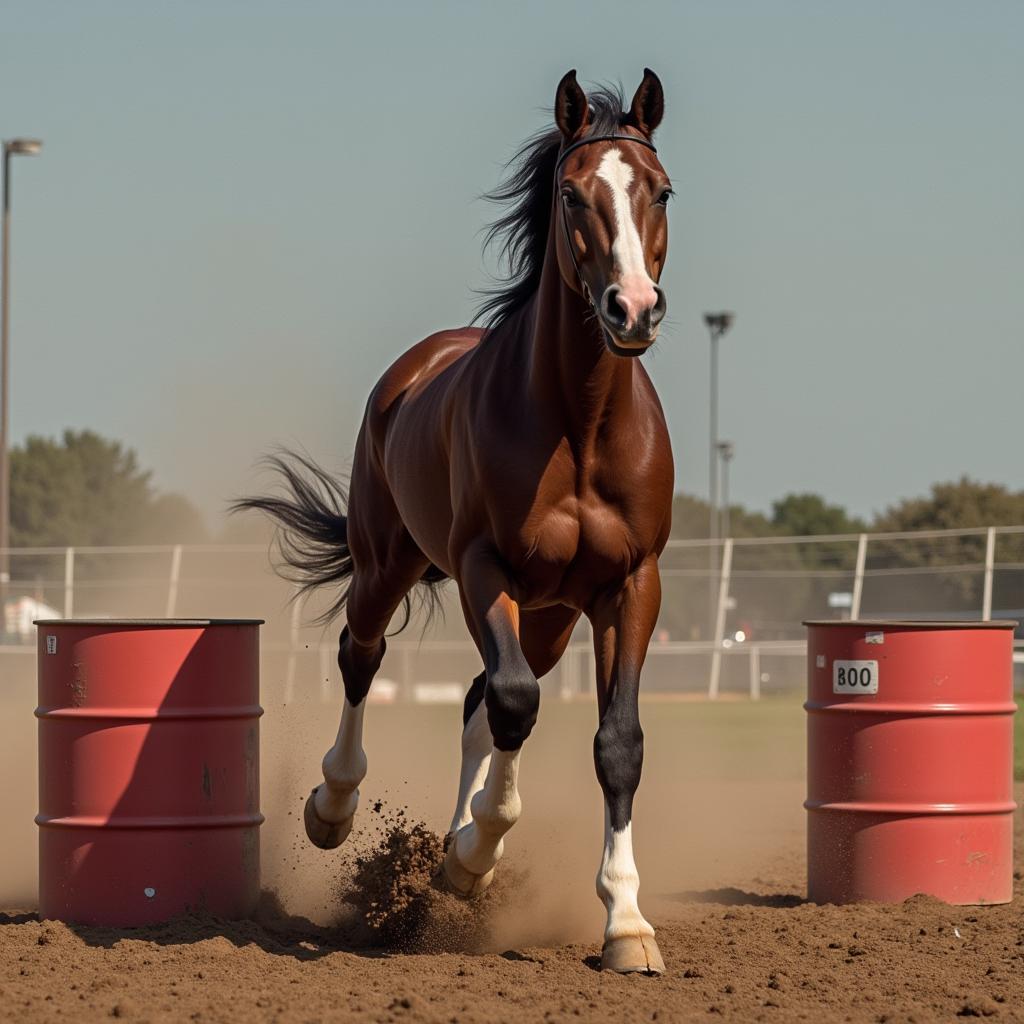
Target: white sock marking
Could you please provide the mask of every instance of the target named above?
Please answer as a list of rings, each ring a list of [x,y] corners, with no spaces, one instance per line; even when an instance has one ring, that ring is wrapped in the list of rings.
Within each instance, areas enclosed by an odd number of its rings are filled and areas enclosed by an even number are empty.
[[[321,820],[334,823],[342,822],[353,816],[359,802],[358,786],[365,777],[367,770],[367,759],[362,746],[363,719],[366,705],[365,699],[357,706],[353,706],[345,699],[340,725],[335,743],[323,758],[322,766],[325,783],[316,790],[315,807]]]
[[[475,794],[482,790],[488,770],[492,746],[492,741],[484,702],[481,701],[462,730],[462,756],[459,789],[455,812],[449,830],[453,835],[472,820],[470,804]]]
[[[626,936],[654,935],[654,929],[644,918],[638,907],[639,876],[634,859],[632,845],[631,822],[619,831],[614,831],[611,826],[609,813],[606,805],[605,814],[605,840],[602,861],[596,882],[597,892],[607,910],[608,918],[605,934],[605,940]]]
[[[454,840],[457,860],[466,870],[477,876],[483,876],[495,866],[503,853],[503,836],[520,817],[521,803],[517,788],[520,751],[506,752],[494,748],[492,752],[483,788],[471,800],[471,822],[460,829]]]

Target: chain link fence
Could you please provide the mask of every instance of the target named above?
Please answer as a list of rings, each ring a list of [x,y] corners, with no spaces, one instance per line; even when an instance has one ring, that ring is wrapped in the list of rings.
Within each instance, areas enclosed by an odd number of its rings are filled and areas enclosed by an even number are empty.
[[[644,693],[665,697],[745,695],[753,697],[803,688],[804,618],[1024,618],[1024,526],[961,530],[782,538],[732,538],[719,541],[671,541],[662,557],[663,603],[644,674]],[[267,695],[291,701],[299,691],[337,704],[341,684],[334,663],[337,626],[326,629],[308,625],[320,610],[315,597],[307,604],[293,601],[294,589],[274,574],[264,545],[202,546],[156,546],[10,549],[10,580],[0,584],[4,610],[0,660],[5,669],[24,671],[34,647],[33,617],[264,617],[263,673]],[[428,627],[416,614],[407,630],[391,640],[374,692],[377,700],[458,701],[481,664],[466,631],[453,586],[443,596],[443,616]],[[561,662],[542,684],[567,700],[592,694],[594,669],[589,628],[584,620],[577,628]]]

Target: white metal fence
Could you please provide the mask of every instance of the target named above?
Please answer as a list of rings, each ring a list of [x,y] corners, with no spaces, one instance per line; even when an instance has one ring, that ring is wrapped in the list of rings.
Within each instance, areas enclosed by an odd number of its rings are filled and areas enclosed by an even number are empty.
[[[661,558],[664,602],[645,668],[644,692],[664,695],[741,693],[751,695],[803,686],[803,619],[829,617],[1024,618],[1024,526],[806,537],[730,538],[720,541],[672,541]],[[273,574],[263,545],[24,548],[10,549],[10,581],[0,584],[6,614],[1,665],[30,653],[33,634],[26,622],[41,604],[60,616],[264,617],[264,680],[284,700],[315,693],[336,702],[338,681],[334,665],[336,633],[306,625],[318,608],[291,603],[292,589]],[[396,699],[452,699],[479,670],[479,660],[465,630],[454,593],[446,595],[446,616],[426,633],[418,616],[407,631],[390,641],[378,694]],[[543,685],[568,698],[593,692],[593,660],[589,629],[581,623],[561,662]]]

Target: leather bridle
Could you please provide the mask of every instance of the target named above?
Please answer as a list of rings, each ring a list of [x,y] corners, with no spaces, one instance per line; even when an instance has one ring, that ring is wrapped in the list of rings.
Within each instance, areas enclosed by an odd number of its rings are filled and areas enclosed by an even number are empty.
[[[559,188],[559,171],[566,158],[577,149],[593,143],[611,141],[626,141],[644,146],[656,154],[658,149],[649,141],[638,137],[618,134],[605,134],[586,137],[569,145],[561,153],[554,168],[555,186]],[[564,200],[560,195],[561,221],[565,242],[585,299],[591,306],[595,306],[590,290],[581,272],[569,232],[568,217]]]

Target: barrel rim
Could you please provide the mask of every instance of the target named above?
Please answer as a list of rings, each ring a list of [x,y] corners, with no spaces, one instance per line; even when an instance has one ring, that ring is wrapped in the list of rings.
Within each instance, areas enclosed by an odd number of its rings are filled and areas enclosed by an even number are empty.
[[[868,619],[847,620],[837,619],[814,619],[802,621],[803,626],[849,627],[854,628],[905,628],[927,630],[951,629],[955,630],[970,629],[1016,629],[1019,624],[1016,620],[940,620]]]
[[[127,626],[180,628],[231,625],[262,625],[267,620],[256,618],[79,618],[33,619],[33,624],[39,626]]]

